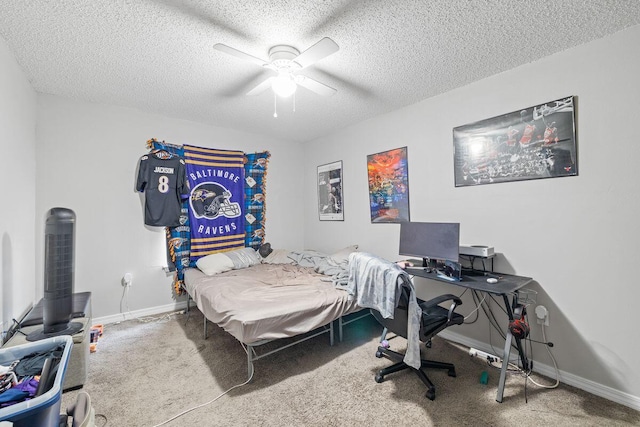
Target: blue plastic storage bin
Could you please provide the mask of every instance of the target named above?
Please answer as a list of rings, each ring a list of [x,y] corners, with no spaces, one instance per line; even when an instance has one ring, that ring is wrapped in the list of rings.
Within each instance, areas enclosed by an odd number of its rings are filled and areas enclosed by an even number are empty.
[[[49,338],[17,346],[5,348],[0,348],[0,365],[7,365],[32,353],[36,352],[52,350],[61,344],[65,345],[53,385],[49,390],[37,397],[0,409],[0,421],[11,421],[14,427],[59,427],[62,386],[73,344],[72,336],[62,336]]]

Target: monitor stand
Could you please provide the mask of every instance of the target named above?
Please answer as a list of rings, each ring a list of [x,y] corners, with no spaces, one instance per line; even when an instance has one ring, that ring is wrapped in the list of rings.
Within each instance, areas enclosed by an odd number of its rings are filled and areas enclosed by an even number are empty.
[[[437,265],[437,260],[435,259],[426,258],[422,258],[422,267],[428,267],[426,268],[436,269]]]

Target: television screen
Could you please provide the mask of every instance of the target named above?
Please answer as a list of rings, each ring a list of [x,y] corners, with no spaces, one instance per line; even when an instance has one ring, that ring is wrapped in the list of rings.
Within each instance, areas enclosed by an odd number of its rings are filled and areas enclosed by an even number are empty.
[[[399,255],[412,256],[428,259],[437,260],[448,260],[458,262],[459,256],[459,235],[460,223],[410,222],[402,222],[400,229],[400,234]]]

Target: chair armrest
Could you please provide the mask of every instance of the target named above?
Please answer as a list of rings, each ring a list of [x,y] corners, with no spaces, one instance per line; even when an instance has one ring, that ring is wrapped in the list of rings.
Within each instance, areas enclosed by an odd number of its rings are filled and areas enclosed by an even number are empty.
[[[462,305],[462,300],[457,296],[450,294],[445,294],[433,298],[429,300],[418,303],[422,310],[437,305],[441,304],[441,303],[449,300],[453,301],[449,309],[448,316],[448,321],[451,322],[453,314],[457,306]]]
[[[438,305],[443,302],[448,300],[452,300],[457,305],[462,305],[462,300],[457,296],[450,294],[444,294],[422,302],[419,304],[421,308],[426,307],[430,307],[436,305]]]

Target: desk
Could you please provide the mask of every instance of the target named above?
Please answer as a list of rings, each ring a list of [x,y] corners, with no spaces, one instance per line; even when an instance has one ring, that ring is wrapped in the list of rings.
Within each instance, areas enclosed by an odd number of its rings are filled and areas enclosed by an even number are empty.
[[[448,280],[439,276],[435,271],[429,272],[423,268],[417,267],[408,267],[405,271],[411,275],[427,279],[433,280],[478,291],[485,292],[501,296],[504,302],[508,317],[510,322],[514,320],[514,311],[520,311],[522,307],[518,300],[518,295],[517,291],[532,282],[533,278],[505,274],[501,273],[488,272],[484,275],[474,276],[463,276],[460,281]],[[529,364],[522,347],[521,339],[512,335],[511,331],[507,328],[503,357],[503,361],[496,399],[497,402],[502,402],[511,347],[514,339],[517,347],[522,364],[523,369],[527,368]],[[498,278],[498,283],[489,283],[485,280],[490,277]],[[512,301],[508,301],[511,295]]]

